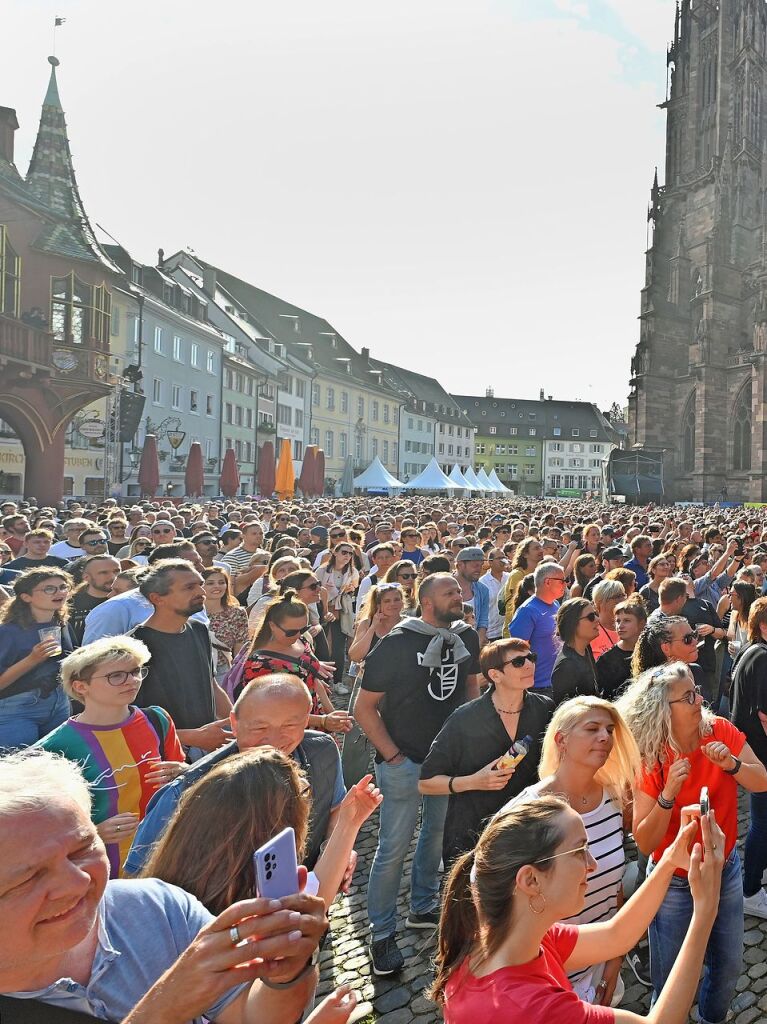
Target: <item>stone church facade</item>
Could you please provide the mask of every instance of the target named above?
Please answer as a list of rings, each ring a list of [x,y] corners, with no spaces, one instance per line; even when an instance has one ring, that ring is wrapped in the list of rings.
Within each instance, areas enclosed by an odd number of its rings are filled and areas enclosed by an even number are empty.
[[[640,337],[631,366],[630,443],[649,453],[662,453],[667,499],[698,501],[732,500],[767,501],[767,2],[759,0],[681,0],[668,59],[670,74],[667,101],[667,144],[664,186],[655,175],[648,218],[652,230],[641,301]]]

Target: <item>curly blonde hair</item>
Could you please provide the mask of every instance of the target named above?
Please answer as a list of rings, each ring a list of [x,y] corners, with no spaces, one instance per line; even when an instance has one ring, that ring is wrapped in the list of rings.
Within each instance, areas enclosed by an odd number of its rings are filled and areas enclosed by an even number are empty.
[[[677,661],[647,671],[634,680],[615,705],[631,730],[638,747],[643,769],[651,773],[658,765],[662,765],[684,754],[672,732],[669,693],[671,686],[678,682],[693,679],[689,667],[683,662]],[[703,707],[699,733],[702,738],[712,734],[715,717],[709,709]]]
[[[608,790],[615,800],[624,805],[630,797],[632,785],[639,769],[640,755],[637,744],[628,725],[614,704],[598,697],[582,695],[564,702],[556,710],[549,723],[544,737],[539,768],[539,777],[543,779],[555,774],[561,764],[562,754],[556,740],[557,735],[567,735],[590,713],[597,709],[605,710],[609,713],[614,726],[612,750],[606,762],[595,774],[594,779]]]

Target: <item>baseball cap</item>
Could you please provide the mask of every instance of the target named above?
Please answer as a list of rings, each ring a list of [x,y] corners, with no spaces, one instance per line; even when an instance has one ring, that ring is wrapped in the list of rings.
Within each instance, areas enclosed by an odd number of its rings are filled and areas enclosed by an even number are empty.
[[[460,549],[455,561],[484,561],[485,556],[483,550],[477,546],[473,546]]]

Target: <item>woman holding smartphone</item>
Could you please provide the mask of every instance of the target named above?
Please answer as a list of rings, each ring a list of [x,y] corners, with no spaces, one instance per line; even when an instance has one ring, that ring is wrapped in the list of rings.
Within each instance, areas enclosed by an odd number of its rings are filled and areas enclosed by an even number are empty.
[[[727,720],[715,716],[707,709],[687,663],[674,662],[648,671],[635,681],[617,703],[638,744],[642,764],[634,799],[633,833],[639,850],[650,856],[648,879],[677,835],[684,807],[698,803],[702,788],[707,787],[711,806],[724,833],[724,866],[720,900],[713,929],[707,945],[706,965],[699,998],[700,1022],[715,1024],[725,1021],[741,973],[743,944],[743,885],[737,848],[738,785],[753,793],[767,792],[767,771],[746,741],[745,735]],[[656,1001],[677,958],[693,912],[693,897],[686,871],[678,867],[649,931],[651,972]]]

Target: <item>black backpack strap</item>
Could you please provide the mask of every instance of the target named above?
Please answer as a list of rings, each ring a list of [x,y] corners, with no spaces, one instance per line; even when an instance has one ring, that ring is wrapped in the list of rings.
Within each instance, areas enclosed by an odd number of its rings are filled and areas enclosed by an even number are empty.
[[[165,762],[165,739],[162,719],[155,708],[150,706],[142,709],[150,724],[158,736],[160,759]]]
[[[97,1019],[90,1015],[60,1007],[34,999],[21,999],[0,995],[0,1024],[87,1024]]]

